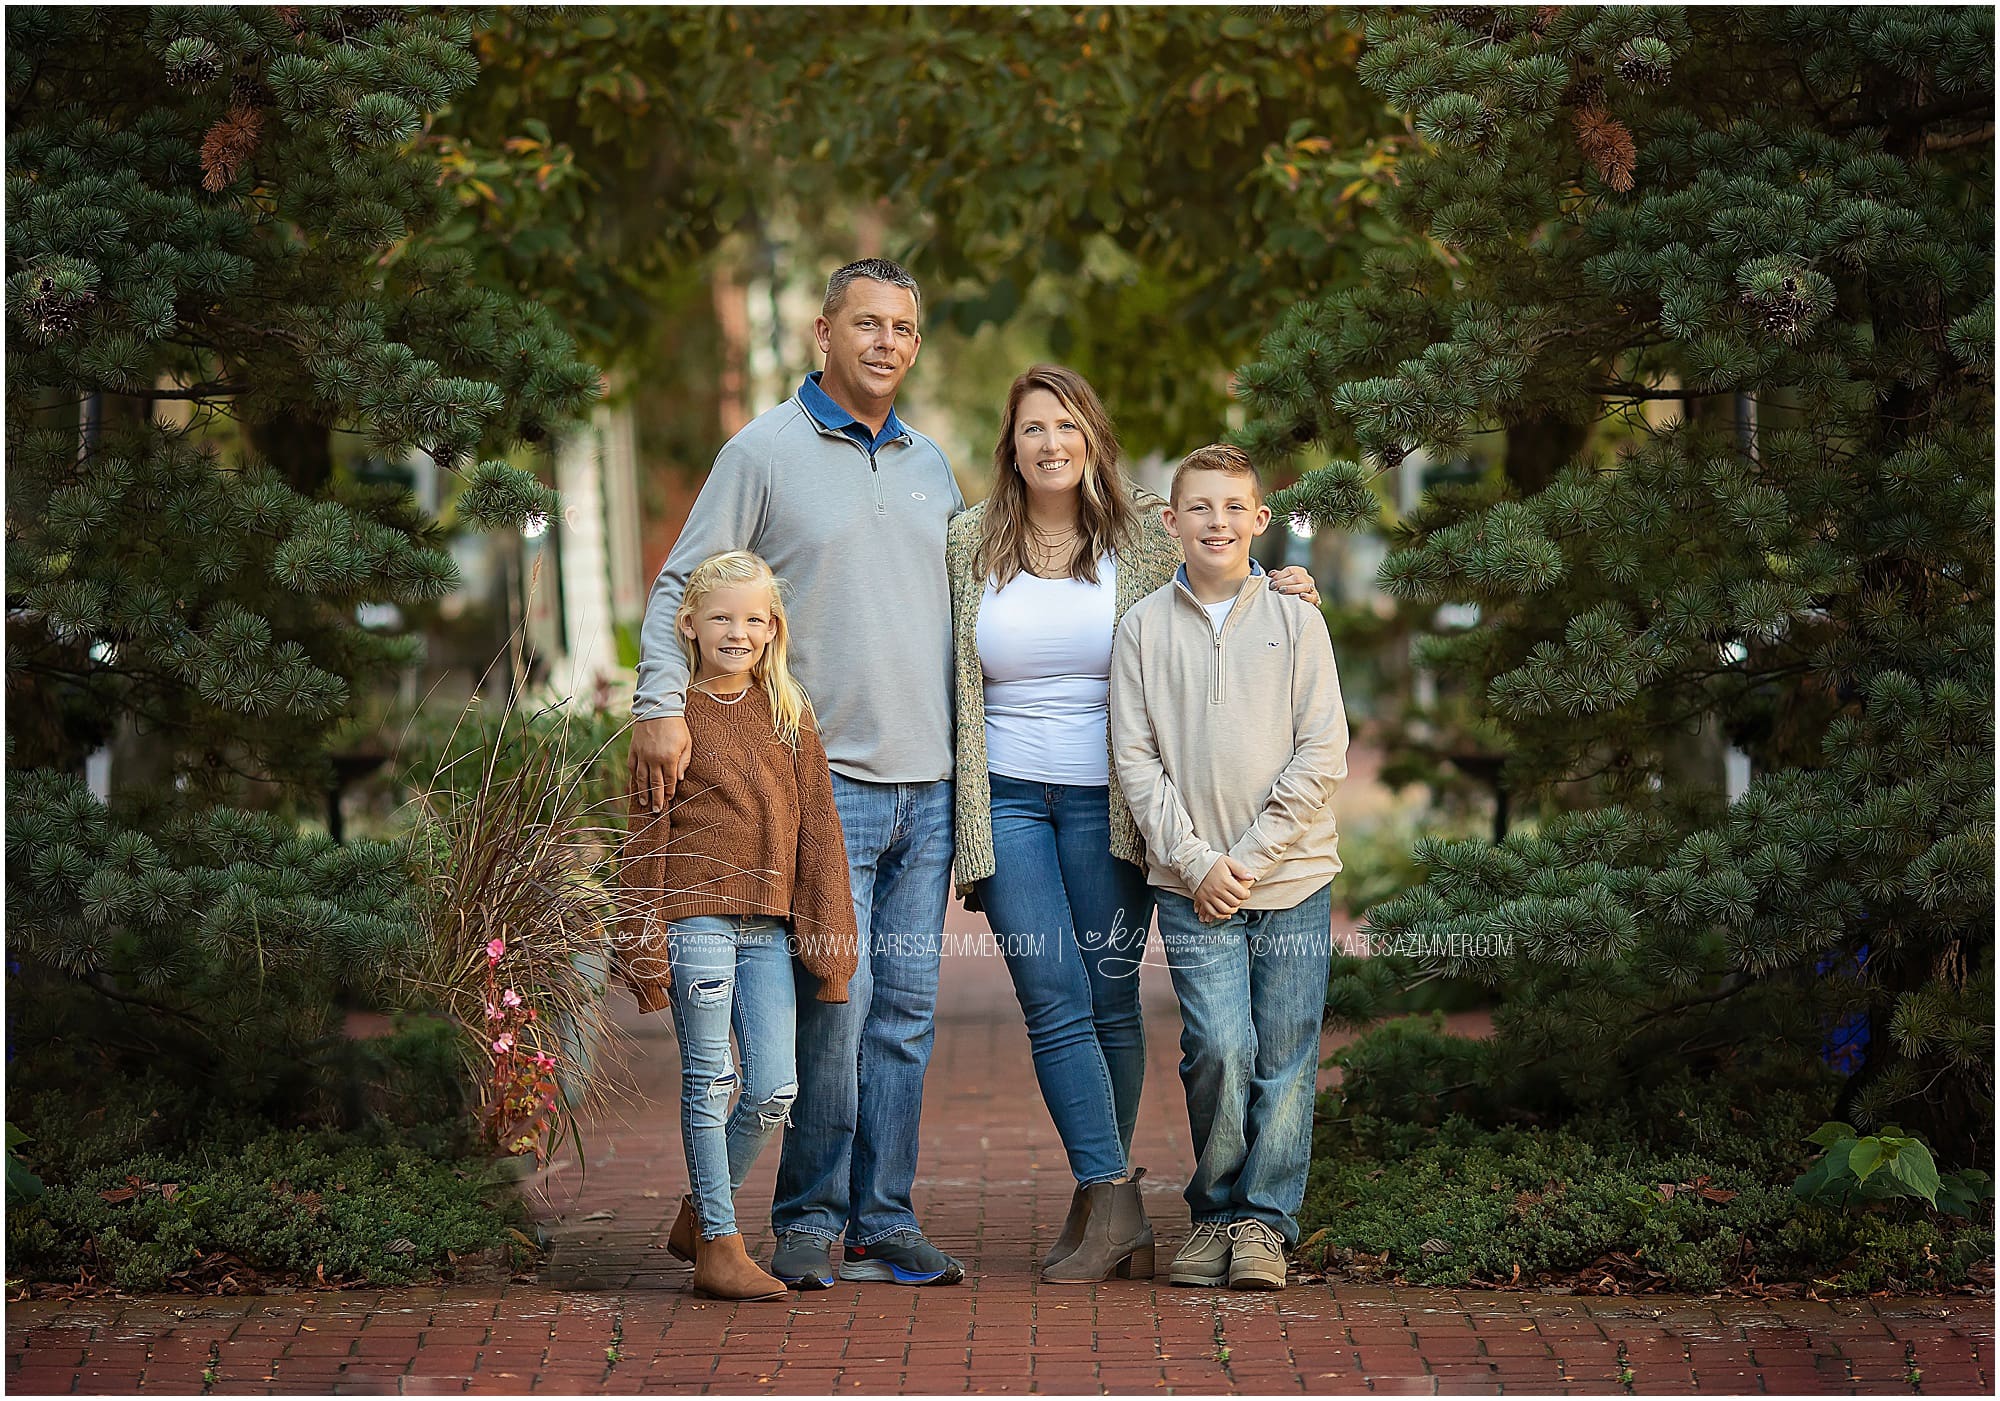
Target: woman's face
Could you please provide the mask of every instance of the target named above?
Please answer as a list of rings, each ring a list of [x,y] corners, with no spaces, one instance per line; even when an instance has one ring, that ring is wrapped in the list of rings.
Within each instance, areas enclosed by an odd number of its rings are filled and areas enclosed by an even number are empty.
[[[1022,397],[1017,410],[1012,434],[1016,465],[1032,497],[1069,495],[1077,492],[1089,466],[1087,441],[1079,421],[1065,409],[1061,400],[1048,389],[1035,388]]]

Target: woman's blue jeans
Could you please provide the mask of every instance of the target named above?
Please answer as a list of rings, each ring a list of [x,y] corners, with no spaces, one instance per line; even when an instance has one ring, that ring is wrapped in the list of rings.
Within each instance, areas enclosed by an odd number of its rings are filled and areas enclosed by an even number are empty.
[[[1145,1044],[1137,978],[1154,905],[1141,868],[1110,853],[1108,788],[1050,784],[991,774],[990,778],[995,872],[977,885],[979,897],[1008,966],[1026,1022],[1037,1079],[1079,1184],[1112,1181],[1126,1174],[1145,1070]]]
[[[766,916],[696,916],[671,923],[668,949],[671,972],[671,1009],[682,1056],[682,1131],[689,1178],[704,1240],[738,1233],[732,1199],[761,1152],[786,1126],[799,1092],[795,1059],[795,999],[792,961],[785,922]],[[729,1047],[732,1025],[741,1051],[742,1075],[733,1066]]]

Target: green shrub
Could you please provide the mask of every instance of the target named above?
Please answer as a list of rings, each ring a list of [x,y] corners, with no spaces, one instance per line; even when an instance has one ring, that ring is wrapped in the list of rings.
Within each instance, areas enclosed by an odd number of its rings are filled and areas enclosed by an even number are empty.
[[[425,1018],[388,1037],[342,1047],[370,1070],[354,1080],[403,1113],[425,1104],[442,1115],[427,1126],[399,1122],[362,1104],[347,1130],[275,1124],[257,1115],[218,1105],[205,1087],[163,1074],[109,1075],[94,1057],[68,1054],[66,1043],[39,1047],[11,1067],[17,1122],[45,1191],[33,1200],[10,1201],[7,1216],[8,1275],[15,1279],[74,1282],[82,1278],[126,1290],[159,1290],[212,1256],[231,1257],[258,1274],[393,1284],[449,1272],[455,1255],[486,1258],[519,1245],[520,1202],[490,1181],[484,1162],[463,1156],[469,1138],[452,1028]]]
[[[1565,1281],[1599,1263],[1629,1286],[1705,1292],[1748,1280],[1817,1283],[1826,1292],[1937,1288],[1963,1283],[1974,1263],[1992,1256],[1991,1218],[1966,1224],[1904,1208],[1857,1215],[1798,1200],[1790,1188],[1811,1148],[1801,1143],[1823,1117],[1824,1088],[1764,1092],[1755,1119],[1688,1079],[1657,1088],[1636,1104],[1570,1120],[1557,1128],[1484,1127],[1456,1114],[1433,1126],[1367,1115],[1323,1116],[1301,1221],[1308,1236],[1325,1231],[1304,1254],[1306,1264],[1336,1268],[1360,1263],[1388,1277],[1426,1285]]]
[[[404,1146],[359,1143],[337,1134],[275,1130],[226,1151],[194,1149],[177,1154],[144,1154],[99,1166],[8,1212],[9,1273],[18,1278],[73,1281],[86,1269],[97,1282],[135,1291],[159,1290],[215,1252],[231,1255],[258,1272],[391,1285],[448,1271],[455,1257],[507,1247],[520,1210],[517,1202],[480,1184],[477,1164],[433,1159]]]

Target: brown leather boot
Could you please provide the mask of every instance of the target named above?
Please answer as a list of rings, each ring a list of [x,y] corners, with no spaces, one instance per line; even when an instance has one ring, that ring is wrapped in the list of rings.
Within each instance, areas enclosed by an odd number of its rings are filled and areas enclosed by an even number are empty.
[[[741,1235],[737,1233],[698,1241],[692,1291],[701,1296],[729,1301],[777,1301],[787,1298],[788,1290],[782,1281],[762,1270],[746,1253]]]
[[[666,1241],[668,1252],[677,1259],[690,1263],[695,1263],[699,1239],[698,1219],[693,1206],[691,1195],[684,1195]]]

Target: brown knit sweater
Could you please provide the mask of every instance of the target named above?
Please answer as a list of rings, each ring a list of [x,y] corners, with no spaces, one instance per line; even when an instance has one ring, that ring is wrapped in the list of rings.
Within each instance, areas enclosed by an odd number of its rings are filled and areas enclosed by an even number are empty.
[[[810,713],[801,724],[796,750],[775,735],[767,693],[754,682],[737,701],[725,704],[703,692],[690,690],[686,715],[692,743],[691,762],[662,815],[655,816],[631,799],[631,827],[620,872],[618,958],[621,974],[647,1012],[667,1005],[670,975],[665,941],[672,921],[700,915],[768,915],[789,920],[798,958],[819,981],[818,1001],[843,1003],[857,962],[857,937],[846,853],[822,741]]]

